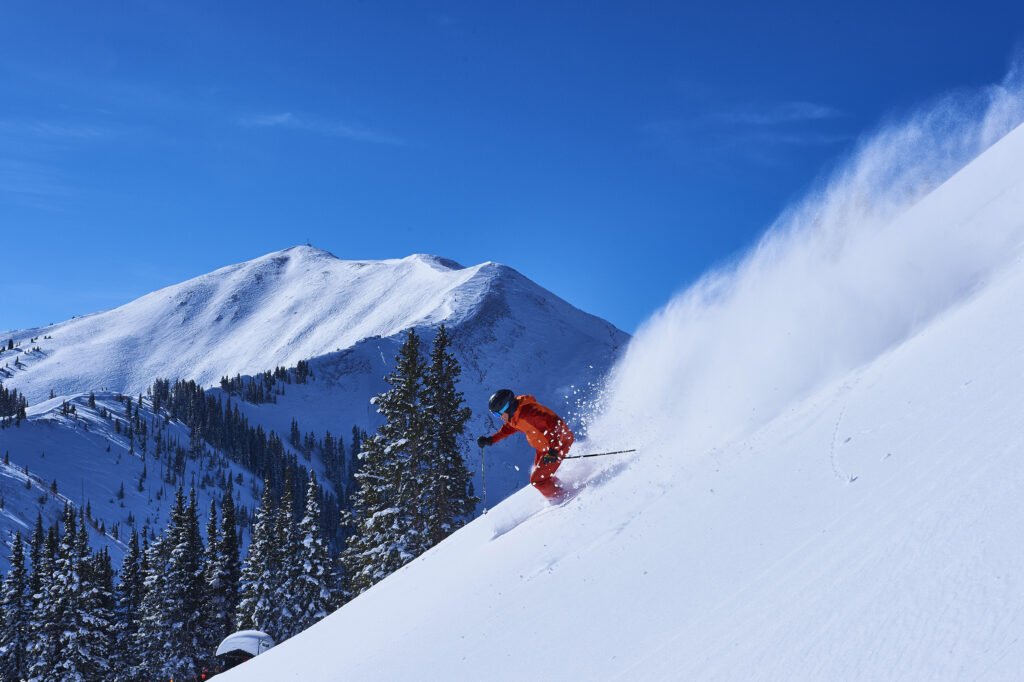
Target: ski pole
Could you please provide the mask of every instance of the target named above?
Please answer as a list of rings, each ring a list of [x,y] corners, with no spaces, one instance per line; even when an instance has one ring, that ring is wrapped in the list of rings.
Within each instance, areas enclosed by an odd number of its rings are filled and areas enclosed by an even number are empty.
[[[567,456],[562,459],[586,458],[593,457],[611,455],[629,453],[636,452],[636,449],[627,449],[629,450],[624,450],[600,453],[589,454],[583,455]]]
[[[484,448],[482,447],[480,448],[481,458],[481,473],[482,479],[483,501],[484,506],[483,510],[483,514],[487,514],[486,491],[485,461],[484,452]]]

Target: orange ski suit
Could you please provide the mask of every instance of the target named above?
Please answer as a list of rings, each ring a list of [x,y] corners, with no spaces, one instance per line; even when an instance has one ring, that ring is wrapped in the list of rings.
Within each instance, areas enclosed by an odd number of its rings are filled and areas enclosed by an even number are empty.
[[[574,435],[565,422],[551,410],[537,402],[534,396],[530,395],[517,396],[516,409],[499,431],[491,437],[493,444],[518,431],[525,435],[530,445],[537,449],[529,482],[548,498],[557,498],[560,494],[558,479],[553,476],[574,442]],[[557,452],[557,459],[552,462],[542,462],[543,458],[553,449]]]

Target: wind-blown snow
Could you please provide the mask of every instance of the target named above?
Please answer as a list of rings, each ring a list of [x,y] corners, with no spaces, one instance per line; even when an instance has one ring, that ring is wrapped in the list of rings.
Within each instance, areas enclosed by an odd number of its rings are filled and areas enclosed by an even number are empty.
[[[864,144],[854,161],[817,195],[784,217],[752,255],[676,299],[638,334],[612,378],[589,444],[640,445],[637,456],[600,464],[582,459],[562,465],[564,479],[591,482],[565,507],[544,509],[534,490],[523,490],[309,630],[224,676],[225,681],[383,679],[864,679],[1017,679],[1024,664],[1024,551],[1017,536],[1024,522],[1024,434],[1019,417],[1024,398],[1024,128],[1011,129],[1021,120],[1019,88],[1011,82],[989,93],[991,106],[965,112],[948,101]]]
[[[979,162],[967,163],[1024,120],[1024,72],[1018,66],[1002,84],[978,93],[951,95],[903,122],[892,123],[860,143],[852,159],[811,195],[781,216],[753,251],[732,267],[713,272],[675,299],[642,327],[614,372],[602,405],[604,415],[589,431],[599,440],[617,445],[625,429],[636,446],[669,445],[695,455],[767,422],[795,399],[848,372],[909,336],[1013,259],[1024,240],[1024,174],[1018,130]],[[938,186],[959,169],[955,185]]]

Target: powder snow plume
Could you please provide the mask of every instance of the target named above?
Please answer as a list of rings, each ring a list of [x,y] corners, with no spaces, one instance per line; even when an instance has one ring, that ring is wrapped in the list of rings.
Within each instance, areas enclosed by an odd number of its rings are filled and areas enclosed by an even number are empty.
[[[833,381],[902,341],[970,292],[989,274],[1017,258],[1024,240],[1024,215],[986,215],[984,207],[961,208],[962,201],[941,185],[960,170],[969,175],[972,160],[1024,122],[1024,59],[1019,57],[1002,83],[977,91],[951,94],[898,121],[892,121],[858,143],[850,159],[805,198],[785,211],[743,259],[708,275],[676,297],[642,326],[608,379],[599,410],[589,425],[589,439],[594,445],[630,446],[671,456],[696,455],[750,433],[813,390]],[[994,197],[1000,177],[980,177],[971,181]]]

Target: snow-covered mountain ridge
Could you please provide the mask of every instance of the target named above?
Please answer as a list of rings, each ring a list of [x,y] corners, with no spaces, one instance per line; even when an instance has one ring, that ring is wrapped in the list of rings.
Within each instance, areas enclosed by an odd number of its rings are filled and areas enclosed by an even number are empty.
[[[46,327],[1,332],[25,350],[38,346],[42,350],[24,353],[15,368],[10,352],[0,358],[7,366],[3,383],[24,393],[33,404],[51,395],[64,395],[103,388],[134,394],[145,391],[157,377],[192,379],[205,386],[215,385],[223,375],[252,374],[351,347],[367,338],[393,336],[411,327],[431,327],[443,322],[454,328],[474,320],[487,321],[509,316],[523,328],[544,327],[549,345],[559,342],[559,335],[577,334],[572,343],[616,349],[627,337],[610,324],[579,311],[510,268],[490,262],[467,268],[437,256],[418,255],[385,261],[346,261],[313,247],[298,246],[235,265],[156,291],[115,309],[79,317]]]
[[[307,631],[224,676],[226,681],[389,679],[1014,680],[1024,665],[1024,550],[1017,536],[1023,523],[1024,435],[1019,416],[1024,388],[1024,128],[1017,128],[931,194],[873,230],[808,230],[762,245],[769,258],[750,260],[706,302],[685,300],[641,332],[619,366],[590,445],[642,445],[641,453],[618,462],[580,460],[563,464],[564,477],[591,483],[562,508],[544,509],[531,489],[521,491]]]

